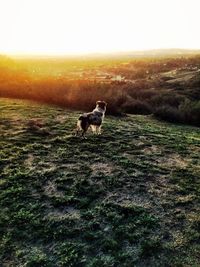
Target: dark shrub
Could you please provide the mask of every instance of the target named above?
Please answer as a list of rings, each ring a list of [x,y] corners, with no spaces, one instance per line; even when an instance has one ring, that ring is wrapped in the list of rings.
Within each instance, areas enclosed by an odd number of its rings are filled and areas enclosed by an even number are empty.
[[[148,100],[152,98],[159,93],[157,92],[152,89],[139,89],[138,87],[134,87],[133,84],[130,88],[128,87],[126,88],[127,94],[131,96],[132,98],[137,99]]]
[[[121,106],[116,105],[114,101],[107,101],[108,105],[107,109],[106,114],[117,116],[123,115],[122,114]]]
[[[200,101],[191,101],[187,99],[179,106],[179,110],[183,116],[183,118],[184,122],[190,124],[198,126],[200,126]]]
[[[174,93],[169,93],[171,94],[167,93],[168,94],[164,93],[159,93],[161,94],[155,95],[156,96],[152,97],[151,102],[154,106],[159,106],[157,107],[164,106],[168,106],[177,107],[177,109],[180,104],[185,98],[184,96],[181,96]]]
[[[124,103],[126,103],[129,97],[126,92],[121,89],[122,88],[113,87],[109,88],[106,93],[104,93],[103,97],[106,102],[108,103],[107,110],[106,114],[117,115],[121,115],[122,113],[122,107]]]
[[[122,106],[122,110],[127,113],[134,114],[150,114],[152,109],[151,110],[151,106],[144,101],[138,100],[131,98],[129,98]]]
[[[156,117],[169,122],[181,122],[183,121],[183,117],[180,111],[176,108],[168,105],[163,105],[165,106],[161,106],[155,109],[154,114]]]

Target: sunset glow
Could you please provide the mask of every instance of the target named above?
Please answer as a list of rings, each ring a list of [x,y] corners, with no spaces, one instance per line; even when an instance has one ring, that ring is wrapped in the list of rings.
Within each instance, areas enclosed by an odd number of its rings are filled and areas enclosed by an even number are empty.
[[[200,15],[199,17],[200,4],[199,0],[123,0],[0,0],[0,32],[1,36],[0,47],[0,54],[36,54],[53,55],[114,52],[119,51],[139,50],[163,48],[200,48],[200,39],[199,35]]]

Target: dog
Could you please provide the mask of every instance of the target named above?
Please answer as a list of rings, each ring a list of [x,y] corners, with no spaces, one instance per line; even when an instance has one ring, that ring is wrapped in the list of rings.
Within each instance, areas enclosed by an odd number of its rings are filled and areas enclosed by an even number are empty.
[[[82,114],[79,118],[77,122],[76,135],[77,137],[81,132],[82,137],[85,137],[85,135],[89,127],[91,127],[93,133],[98,135],[101,134],[101,129],[102,123],[104,119],[106,110],[107,103],[104,101],[98,101],[97,100],[95,109],[91,112]]]

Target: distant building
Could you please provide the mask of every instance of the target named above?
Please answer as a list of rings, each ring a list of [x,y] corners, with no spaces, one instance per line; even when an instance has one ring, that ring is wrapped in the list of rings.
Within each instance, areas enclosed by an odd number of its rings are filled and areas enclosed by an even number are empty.
[[[124,77],[120,76],[122,75],[117,75],[113,77],[110,79],[113,81],[121,82],[124,81]]]

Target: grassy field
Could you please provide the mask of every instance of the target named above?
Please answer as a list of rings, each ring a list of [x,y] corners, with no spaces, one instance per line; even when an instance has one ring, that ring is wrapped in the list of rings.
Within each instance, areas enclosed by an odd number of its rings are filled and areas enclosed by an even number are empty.
[[[73,136],[73,132],[79,112],[74,112],[56,107],[15,100],[0,99],[0,262],[2,267],[19,266],[49,266],[56,267],[69,266],[106,267],[159,266],[200,266],[200,128],[170,124],[157,121],[150,116],[106,117],[101,137],[88,134],[88,139],[84,140]]]

